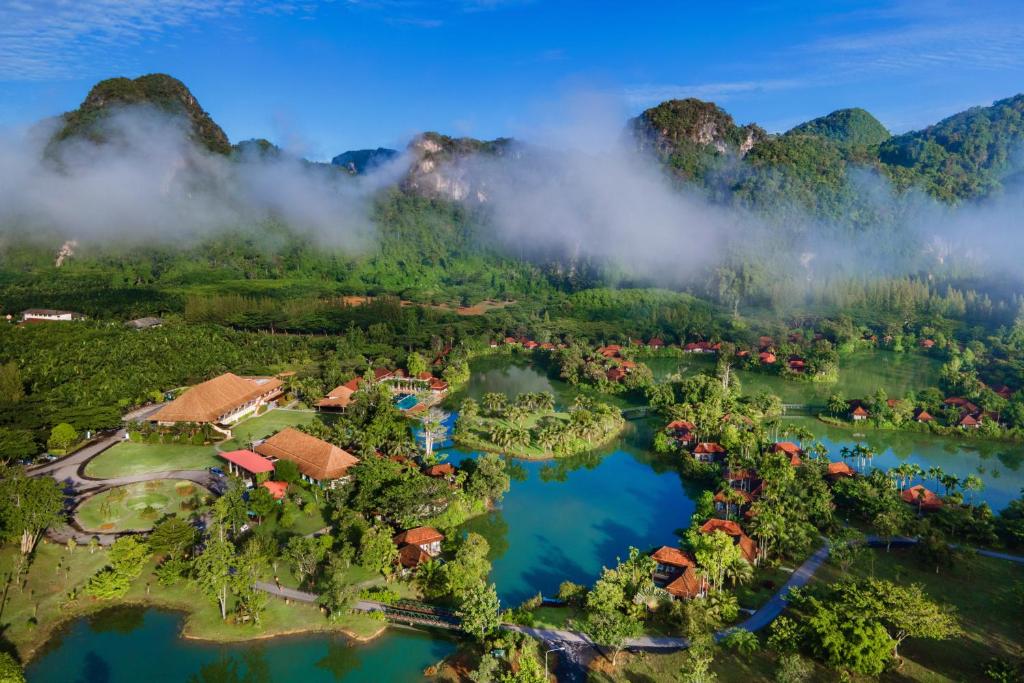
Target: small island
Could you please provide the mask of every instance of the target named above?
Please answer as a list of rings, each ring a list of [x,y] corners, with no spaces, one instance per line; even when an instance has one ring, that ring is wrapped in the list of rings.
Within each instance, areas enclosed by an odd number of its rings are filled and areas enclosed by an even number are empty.
[[[485,393],[479,402],[468,398],[461,404],[455,437],[458,443],[469,448],[500,453],[526,459],[544,459],[575,455],[604,445],[619,435],[625,427],[625,421],[619,409],[579,394],[567,411],[556,411],[554,396],[545,392],[529,392],[518,395],[512,402],[505,395],[498,393]]]

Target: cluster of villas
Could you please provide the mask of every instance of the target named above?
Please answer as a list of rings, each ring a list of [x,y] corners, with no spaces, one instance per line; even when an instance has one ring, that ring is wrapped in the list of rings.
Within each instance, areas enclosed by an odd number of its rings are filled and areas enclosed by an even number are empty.
[[[613,382],[621,382],[631,373],[635,371],[638,366],[636,362],[622,357],[623,346],[614,344],[600,347],[595,352],[604,358],[615,362],[616,364],[607,370],[605,374],[608,381]]]
[[[953,396],[945,399],[942,404],[956,412],[957,417],[952,423],[963,429],[978,429],[984,421],[999,422],[999,416],[991,411],[985,411],[967,398]],[[848,400],[848,418],[854,422],[865,421],[871,417],[871,412],[866,401],[859,399]],[[935,422],[936,417],[920,406],[913,410],[912,416],[914,421],[924,424]],[[1009,399],[1013,391],[1008,387],[1004,385],[993,390],[996,394],[1005,399]],[[886,403],[889,408],[898,408],[903,402],[899,399],[887,399]]]
[[[449,387],[447,382],[427,371],[422,372],[415,376],[409,376],[402,369],[392,370],[378,368],[373,371],[373,384],[387,387],[394,398],[396,407],[407,414],[414,415],[442,401],[447,394]],[[354,396],[368,380],[357,377],[333,389],[322,399],[315,404],[318,410],[331,412],[343,412],[350,404]]]
[[[652,580],[673,597],[679,599],[691,599],[705,596],[710,588],[706,579],[701,573],[695,559],[691,553],[669,546],[661,546],[650,555],[656,561],[656,566],[652,573]],[[736,521],[714,518],[704,523],[699,530],[702,534],[724,533],[732,539],[734,545],[738,546],[743,558],[754,567],[758,564],[760,557],[758,546],[744,531]]]

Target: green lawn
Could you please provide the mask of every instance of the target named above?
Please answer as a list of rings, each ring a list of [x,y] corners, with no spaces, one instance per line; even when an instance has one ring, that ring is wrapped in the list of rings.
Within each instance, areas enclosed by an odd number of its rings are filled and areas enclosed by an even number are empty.
[[[150,529],[158,519],[170,514],[188,517],[202,509],[201,500],[205,500],[209,493],[206,489],[190,482],[181,480],[157,480],[118,487],[98,494],[86,500],[76,511],[76,517],[82,528],[88,531],[109,532]]]
[[[215,450],[212,446],[198,446],[175,444],[146,444],[125,441],[112,447],[89,462],[84,472],[88,476],[98,478],[113,478],[154,472],[207,469],[212,466],[223,465],[223,461],[217,458]]]
[[[231,427],[233,438],[220,444],[221,450],[227,451],[248,448],[251,441],[264,438],[288,426],[296,426],[311,423],[319,417],[318,413],[279,409],[275,409],[267,412],[262,415],[244,420]]]

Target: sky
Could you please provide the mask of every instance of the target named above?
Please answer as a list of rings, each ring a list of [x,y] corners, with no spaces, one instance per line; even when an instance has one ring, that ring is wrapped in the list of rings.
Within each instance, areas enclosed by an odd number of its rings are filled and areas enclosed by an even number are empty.
[[[16,128],[76,107],[97,80],[163,71],[181,79],[234,142],[260,136],[313,159],[327,159],[347,149],[401,145],[424,129],[483,138],[509,136],[530,139],[540,131],[557,128],[570,103],[599,101],[623,120],[667,98],[697,97],[718,102],[740,123],[756,122],[774,133],[842,107],[863,106],[896,133],[922,127],[960,110],[1024,92],[1024,6],[1018,0],[829,2],[758,2],[714,3],[582,0],[91,0],[0,0],[0,127]]]

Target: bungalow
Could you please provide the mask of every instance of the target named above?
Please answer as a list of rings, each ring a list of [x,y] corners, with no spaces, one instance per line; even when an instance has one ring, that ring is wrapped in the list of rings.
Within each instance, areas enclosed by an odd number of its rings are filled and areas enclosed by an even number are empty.
[[[597,353],[606,358],[618,358],[621,354],[621,345],[608,345],[597,348]]]
[[[274,466],[271,461],[249,450],[237,450],[217,453],[220,457],[227,461],[227,468],[229,473],[239,476],[253,484],[261,474],[268,474],[274,471]]]
[[[443,535],[435,529],[428,527],[416,527],[399,533],[392,538],[399,551],[398,561],[405,569],[414,569],[423,563],[440,555],[441,551],[441,544],[444,539]]]
[[[836,481],[841,478],[851,478],[856,475],[855,471],[845,462],[839,461],[834,462],[830,462],[827,467],[826,478],[832,481]]]
[[[926,423],[931,422],[935,419],[932,415],[922,408],[920,408],[915,410],[914,415],[914,420],[920,423]]]
[[[648,341],[647,346],[652,349],[658,349],[664,347],[664,343],[662,339],[654,337]]]
[[[544,351],[551,351],[555,349],[555,345],[550,342],[544,342],[540,344],[540,349]]]
[[[698,574],[695,560],[687,553],[675,548],[663,546],[650,555],[657,563],[655,569],[652,573],[652,580],[673,596],[682,599],[690,599],[696,597],[701,597],[707,593],[708,585],[705,579]]]
[[[803,450],[791,442],[779,442],[772,445],[772,452],[781,453],[789,456],[791,466],[801,466],[801,458],[804,454]]]
[[[82,320],[85,316],[76,312],[62,310],[34,308],[24,310],[21,314],[21,321],[25,322],[37,321],[44,322]]]
[[[685,420],[675,420],[666,425],[666,433],[671,436],[684,445],[691,443],[695,440],[694,432],[696,428],[693,423]]]
[[[275,500],[283,500],[286,494],[288,486],[288,482],[270,481],[269,480],[262,483],[262,487],[267,489]]]
[[[758,342],[759,349],[764,350],[768,350],[772,348],[774,344],[773,338],[769,336],[760,336]]]
[[[975,414],[979,412],[980,410],[978,406],[965,398],[961,397],[950,397],[944,400],[945,405],[958,408],[968,413]]]
[[[539,347],[538,341],[529,340],[524,343],[524,348],[529,350],[533,350]]]
[[[361,378],[357,377],[339,386],[329,392],[326,397],[317,402],[316,407],[321,410],[336,411],[344,411],[351,402],[353,396],[358,390]]]
[[[721,343],[714,343],[703,341],[699,342],[693,342],[685,344],[682,351],[689,353],[714,353],[721,349]]]
[[[918,341],[920,347],[924,349],[932,349],[935,345],[935,341],[929,338],[925,338]]]
[[[759,353],[759,359],[761,363],[766,365],[775,364],[777,361],[777,357],[773,352],[767,351],[763,351]]]
[[[901,493],[901,497],[904,502],[917,506],[920,510],[927,511],[937,510],[943,506],[943,501],[939,496],[922,485],[919,484],[906,489]]]
[[[347,478],[350,468],[359,463],[359,459],[339,447],[300,431],[291,427],[287,427],[255,447],[257,453],[273,460],[288,460],[296,463],[304,479],[313,483],[333,485],[335,481]]]
[[[969,413],[964,413],[957,423],[958,426],[965,429],[979,429],[981,422],[981,417],[976,417]]]
[[[725,457],[726,450],[720,444],[713,442],[702,442],[697,444],[693,451],[693,456],[698,462],[709,463],[717,462]]]
[[[997,388],[993,389],[994,393],[995,393],[1002,398],[1007,399],[1007,400],[1011,398],[1013,391],[1006,385],[1002,385]]]
[[[855,399],[848,402],[850,406],[850,416],[853,421],[862,421],[868,418],[870,415],[869,411],[864,407],[863,402],[857,399]]]
[[[231,424],[255,412],[262,406],[268,405],[273,406],[283,392],[281,379],[269,377],[241,377],[228,372],[217,377],[189,388],[177,398],[150,416],[148,420],[165,426],[183,422],[217,425]]]
[[[508,336],[504,338],[504,343],[507,345],[514,345],[518,342],[517,341],[515,337]]]
[[[806,360],[800,357],[794,356],[788,359],[787,365],[790,370],[794,372],[801,373],[805,371],[806,367]]]
[[[700,533],[711,534],[718,530],[733,538],[734,545],[738,545],[743,556],[750,564],[754,565],[758,563],[759,552],[756,544],[750,537],[746,535],[741,526],[735,521],[719,519],[711,519],[699,528]]]
[[[750,356],[750,351],[745,349],[741,350],[738,350],[735,355],[739,358],[746,358]]]
[[[618,382],[624,379],[627,374],[626,370],[621,367],[613,367],[606,372],[606,376],[609,381],[614,382]]]
[[[425,471],[424,471],[427,476],[434,478],[441,478],[453,483],[457,473],[457,469],[450,463],[445,463],[437,464],[427,467]]]

